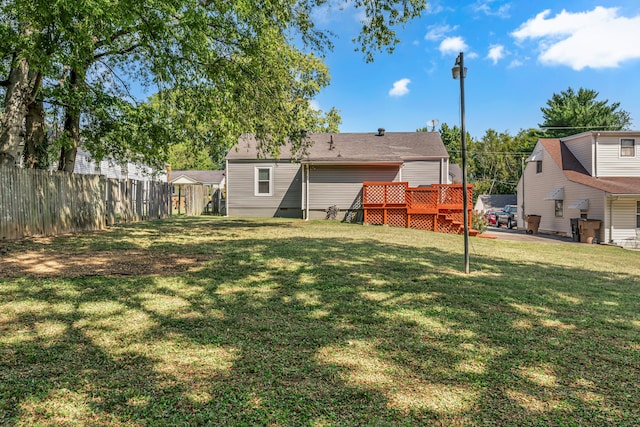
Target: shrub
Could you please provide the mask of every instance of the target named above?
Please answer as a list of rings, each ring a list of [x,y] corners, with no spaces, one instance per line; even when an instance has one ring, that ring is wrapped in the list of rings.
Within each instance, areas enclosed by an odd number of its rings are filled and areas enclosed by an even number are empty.
[[[476,230],[480,233],[482,233],[486,230],[488,226],[488,222],[485,217],[483,213],[475,210],[472,213],[472,229]]]

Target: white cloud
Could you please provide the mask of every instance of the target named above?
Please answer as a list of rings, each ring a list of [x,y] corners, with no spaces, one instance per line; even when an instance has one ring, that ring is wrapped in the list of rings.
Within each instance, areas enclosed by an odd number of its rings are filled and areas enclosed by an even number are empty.
[[[355,4],[351,1],[346,1],[348,2],[330,0],[318,7],[314,8],[311,14],[311,18],[316,25],[325,26],[334,24],[346,16],[357,22],[362,22],[366,17],[366,11],[363,11],[362,8],[356,9]]]
[[[491,7],[495,0],[479,0],[471,6],[475,12],[481,12],[489,16],[497,16],[501,18],[509,18],[510,16],[509,12],[511,7],[511,3],[501,4],[498,8],[494,9]]]
[[[318,101],[316,100],[310,100],[309,105],[311,109],[318,111],[322,111],[321,107]]]
[[[505,54],[503,45],[491,45],[488,53],[487,58],[492,60],[494,65],[498,63],[498,61],[504,58]]]
[[[393,84],[393,88],[389,91],[389,95],[393,97],[400,97],[405,95],[409,93],[410,92],[407,86],[411,81],[411,80],[407,78],[403,78],[403,79],[397,81]]]
[[[464,41],[462,37],[457,36],[455,37],[448,37],[443,40],[440,44],[439,48],[440,52],[444,55],[451,54],[456,54],[460,52],[468,50],[468,45]]]
[[[524,65],[524,64],[521,60],[515,59],[513,60],[512,60],[508,66],[509,69],[516,68],[517,68]]]
[[[588,67],[595,69],[617,67],[625,60],[640,58],[640,44],[631,42],[640,38],[640,15],[630,18],[618,15],[618,8],[606,8],[598,6],[594,10],[580,13],[571,13],[564,10],[554,17],[550,17],[551,11],[545,10],[523,24],[515,31],[510,34],[518,41],[536,40],[540,51],[538,59],[544,64],[551,65],[566,65],[578,71]]]
[[[427,3],[425,11],[426,14],[430,14],[432,15],[439,14],[443,12],[454,12],[455,10],[454,8],[450,7],[444,7],[440,2],[436,0],[432,0]]]
[[[448,25],[432,25],[427,27],[428,31],[424,37],[425,40],[434,41],[442,40],[446,35],[446,34],[456,30],[459,27],[457,26],[452,27]]]
[[[356,9],[356,13],[354,15],[356,21],[360,23],[367,23],[371,21],[371,17],[367,17],[365,8],[358,8],[360,9]]]

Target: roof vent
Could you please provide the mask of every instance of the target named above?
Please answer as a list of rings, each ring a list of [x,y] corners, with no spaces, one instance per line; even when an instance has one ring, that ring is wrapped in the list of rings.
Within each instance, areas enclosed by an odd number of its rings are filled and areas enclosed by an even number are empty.
[[[333,135],[330,135],[330,137],[329,150],[333,150],[335,148],[334,144]]]
[[[377,136],[384,136],[385,132],[385,129],[383,128],[378,128],[378,132]]]

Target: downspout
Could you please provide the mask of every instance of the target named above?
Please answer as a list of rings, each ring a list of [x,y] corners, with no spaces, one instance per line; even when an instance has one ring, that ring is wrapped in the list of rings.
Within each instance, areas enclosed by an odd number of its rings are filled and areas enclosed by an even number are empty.
[[[525,161],[524,157],[525,156],[521,157],[521,161],[522,179],[521,178],[522,186],[522,216],[521,218],[523,229],[525,225],[526,216],[525,203]]]
[[[310,176],[310,164],[307,164],[306,185],[306,195],[305,199],[306,205],[306,209],[305,220],[307,221],[309,220],[310,208],[309,198],[310,190],[309,192]]]
[[[229,166],[229,162],[227,159],[226,161],[225,168],[226,166],[225,175],[225,192],[224,190],[225,196],[225,217],[228,217],[230,208],[229,203],[229,173],[230,171]]]
[[[613,217],[613,203],[615,199],[614,197],[608,197],[609,201],[609,243],[613,243],[614,242],[612,233]]]
[[[443,162],[445,166],[444,169],[444,174],[442,183],[445,184],[449,184],[450,168],[450,164],[449,159],[443,159]],[[453,179],[452,182],[450,183],[453,183]]]
[[[594,156],[593,169],[593,176],[598,179],[598,155],[597,157],[598,151],[598,139],[600,135],[600,132],[597,132],[595,138],[595,144],[593,158]]]
[[[305,193],[306,185],[306,180],[305,176],[306,172],[306,165],[302,163],[301,164],[301,206],[300,206],[303,217],[304,218],[301,218],[306,220],[305,215],[305,209],[306,197],[305,198],[306,191]]]

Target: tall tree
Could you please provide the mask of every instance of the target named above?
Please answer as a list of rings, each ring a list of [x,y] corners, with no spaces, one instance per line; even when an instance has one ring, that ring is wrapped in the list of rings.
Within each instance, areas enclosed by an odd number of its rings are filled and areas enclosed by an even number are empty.
[[[35,69],[46,73],[41,80],[47,92],[46,105],[63,108],[63,115],[49,117],[60,122],[65,131],[57,142],[61,147],[61,168],[70,171],[80,139],[97,155],[117,153],[131,157],[141,154],[160,162],[166,154],[166,138],[176,134],[173,130],[162,130],[163,122],[145,123],[145,119],[168,117],[166,111],[156,115],[152,109],[127,98],[128,82],[133,80],[157,88],[163,106],[186,108],[197,120],[200,132],[209,135],[208,143],[218,146],[220,152],[242,133],[255,133],[262,142],[262,150],[276,153],[286,137],[300,135],[300,128],[309,128],[321,118],[309,113],[308,103],[330,80],[321,56],[331,47],[330,34],[315,27],[312,17],[316,8],[333,6],[330,0],[287,0],[268,3],[240,0],[234,2],[177,0],[99,0],[88,2],[61,0],[53,4],[39,0],[7,0],[0,5],[0,34],[10,34],[12,43],[0,43],[0,58],[15,57],[11,70],[28,77],[35,58],[47,58],[47,65]],[[353,5],[364,11],[363,27],[356,41],[366,60],[372,60],[374,51],[391,50],[398,41],[394,28],[420,15],[426,5],[424,0],[354,0]],[[25,94],[33,94],[33,87],[10,89],[8,85],[2,123],[11,121],[12,137],[22,125],[27,111]],[[45,29],[55,35],[55,50],[46,56],[44,48],[35,42]],[[14,153],[18,144],[15,138],[0,138],[0,157]],[[173,90],[189,96],[179,100],[171,99]],[[298,138],[297,143],[304,144],[304,138]],[[165,137],[155,142],[156,135]]]
[[[450,157],[449,162],[452,164],[461,164],[461,128],[456,125],[451,127],[446,123],[442,123],[439,132]],[[468,145],[472,143],[473,139],[467,131],[466,140]],[[429,131],[428,127],[422,128],[416,131]]]
[[[474,196],[480,194],[510,194],[515,192],[518,181],[520,177],[522,160],[531,152],[541,134],[538,130],[530,129],[522,129],[514,137],[507,132],[498,132],[489,128],[479,140],[467,135],[467,170],[468,182],[474,186]],[[444,122],[440,128],[441,137],[450,156],[450,163],[461,163],[460,137],[461,131],[458,126],[450,127]],[[416,131],[428,131],[427,127]]]
[[[538,138],[539,132],[532,130],[520,130],[514,137],[507,132],[498,132],[489,128],[480,140],[471,142],[469,149],[469,177],[474,186],[474,194],[510,194],[515,193],[518,180],[520,179],[522,161],[530,153]]]
[[[54,61],[52,54],[60,40],[57,26],[52,24],[56,21],[56,8],[52,7],[51,3],[43,0],[7,0],[0,3],[0,60],[4,65],[0,69],[5,78],[0,84],[4,89],[4,99],[0,119],[0,164],[11,164],[16,162],[16,155],[25,137],[23,128],[27,114],[31,117],[27,123],[26,135],[29,143],[42,143],[42,135],[38,129],[30,129],[29,126],[39,127],[43,121],[40,106],[42,99],[39,94],[44,78]],[[27,159],[28,165],[33,158]],[[32,138],[39,138],[37,142]],[[33,145],[26,148],[32,149]]]
[[[582,132],[593,130],[619,130],[628,129],[631,123],[630,115],[627,111],[619,109],[620,103],[615,102],[610,104],[608,100],[597,101],[599,93],[593,90],[581,88],[576,92],[570,87],[559,94],[554,93],[547,103],[547,107],[541,107],[544,122],[538,126],[545,129],[545,137],[559,138]]]
[[[174,170],[208,170],[223,169],[222,164],[216,164],[209,155],[207,151],[203,149],[196,149],[195,151],[192,145],[181,143],[172,145],[169,149],[168,158],[168,162]]]

